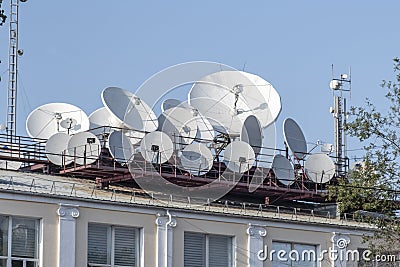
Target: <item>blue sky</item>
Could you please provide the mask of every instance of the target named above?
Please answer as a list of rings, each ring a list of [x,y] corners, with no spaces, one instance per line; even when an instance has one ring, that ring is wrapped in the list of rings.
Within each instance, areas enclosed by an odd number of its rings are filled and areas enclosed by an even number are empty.
[[[333,97],[329,87],[331,76],[331,64],[334,64],[336,77],[352,68],[352,90],[349,105],[363,105],[365,97],[370,97],[378,106],[385,107],[384,92],[379,86],[381,79],[392,79],[392,58],[399,56],[400,38],[398,24],[399,1],[248,1],[105,1],[101,0],[71,1],[41,1],[29,0],[20,4],[20,46],[25,52],[19,61],[18,121],[17,130],[19,134],[25,135],[25,120],[30,111],[39,106],[51,102],[66,102],[80,107],[88,114],[102,106],[100,94],[105,87],[117,86],[134,91],[150,76],[167,67],[183,62],[201,60],[219,62],[259,75],[274,85],[282,100],[282,111],[277,123],[278,147],[283,148],[281,141],[282,123],[286,117],[292,117],[300,124],[308,142],[323,141],[333,143],[333,119],[328,108],[333,105]],[[0,29],[0,74],[7,70],[8,36],[8,25]],[[6,74],[2,74],[0,86],[0,122],[6,122]],[[356,142],[350,140],[349,149],[362,147]],[[8,0],[2,6],[8,10]]]

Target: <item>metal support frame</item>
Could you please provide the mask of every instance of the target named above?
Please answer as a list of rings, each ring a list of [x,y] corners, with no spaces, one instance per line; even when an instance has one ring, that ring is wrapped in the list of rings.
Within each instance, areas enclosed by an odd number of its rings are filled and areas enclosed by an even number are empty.
[[[7,94],[8,92],[7,105],[7,131],[8,141],[13,144],[16,134],[16,122],[17,100],[17,79],[18,47],[18,12],[19,0],[10,0],[10,12],[9,47],[9,55],[8,78],[8,87]]]

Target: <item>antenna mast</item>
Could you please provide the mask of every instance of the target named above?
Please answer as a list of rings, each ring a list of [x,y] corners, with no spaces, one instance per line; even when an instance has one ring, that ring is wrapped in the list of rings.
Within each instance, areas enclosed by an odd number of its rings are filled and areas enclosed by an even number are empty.
[[[9,45],[8,77],[7,104],[7,137],[9,142],[13,143],[15,139],[16,133],[16,127],[17,95],[17,85],[18,55],[22,55],[23,51],[18,49],[18,12],[19,0],[10,0],[10,12]],[[27,0],[22,0],[20,1],[24,2]]]
[[[330,109],[334,119],[334,137],[335,141],[334,145],[336,164],[336,176],[344,176],[346,171],[345,166],[346,168],[347,163],[346,162],[347,158],[346,147],[346,136],[344,126],[346,123],[346,99],[343,95],[344,92],[351,92],[351,79],[350,75],[345,74],[341,74],[339,78],[332,78],[330,83],[330,87],[333,91],[334,99],[334,107]],[[332,66],[332,77],[333,75],[333,64]]]

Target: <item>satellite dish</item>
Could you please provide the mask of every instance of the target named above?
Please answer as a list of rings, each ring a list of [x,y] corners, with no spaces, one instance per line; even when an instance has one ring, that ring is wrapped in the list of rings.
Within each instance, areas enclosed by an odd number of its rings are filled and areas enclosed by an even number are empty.
[[[257,87],[260,92],[264,97],[268,106],[269,111],[270,112],[266,114],[269,115],[266,122],[264,123],[263,128],[266,127],[275,121],[278,117],[281,111],[281,101],[280,96],[274,87],[267,81],[261,78],[260,76],[256,75],[246,72],[242,72],[253,84],[257,86]]]
[[[4,160],[0,160],[0,169],[11,170],[17,170],[21,167],[22,163],[23,162],[16,161]]]
[[[225,148],[224,155],[224,161],[229,169],[235,172],[242,173],[247,171],[253,166],[255,159],[255,155],[254,151],[251,146],[247,143],[242,141],[233,141]]]
[[[179,106],[182,102],[181,100],[175,99],[167,99],[162,102],[161,107],[162,112],[163,112],[169,109]]]
[[[214,126],[221,124],[225,127],[225,130],[228,134],[239,135],[245,120],[249,115],[255,115],[260,122],[261,127],[265,127],[272,123],[275,119],[270,110],[267,102],[261,90],[265,90],[266,82],[259,86],[249,79],[252,75],[238,71],[221,71],[206,76],[202,78],[194,84],[189,93],[189,104],[198,109],[200,113],[207,117]],[[279,100],[279,108],[280,111],[280,98]],[[221,131],[220,128],[215,130]]]
[[[331,180],[335,174],[335,165],[331,158],[327,155],[323,153],[317,153],[309,156],[305,162],[304,167],[306,171],[307,176],[314,182],[317,183],[325,183]]]
[[[257,158],[258,160],[257,165],[258,167],[267,168],[271,168],[274,156],[275,156],[276,150],[276,127],[275,123],[273,123],[268,126],[262,129],[262,146]]]
[[[182,166],[186,171],[194,175],[200,176],[206,173],[210,170],[213,165],[213,156],[210,150],[204,144],[198,143],[194,143],[185,147],[181,152],[180,158]]]
[[[188,110],[193,114],[197,123],[197,132],[195,138],[197,139],[208,140],[210,141],[214,139],[215,135],[214,131],[213,126],[207,118],[201,114],[198,110],[191,106],[186,102],[183,102],[179,100],[175,99],[166,99],[162,104],[161,108],[163,112],[170,109],[178,107],[187,109]]]
[[[65,119],[60,122],[60,126],[65,129],[67,129],[68,132],[76,127],[77,123],[77,120],[76,120],[72,118],[69,118]]]
[[[197,133],[197,123],[194,114],[188,109],[180,107],[176,107],[167,110],[162,113],[158,118],[159,124],[159,130],[165,133],[173,140],[175,144],[187,144],[192,143]]]
[[[285,141],[287,145],[297,159],[302,159],[306,156],[307,152],[307,146],[305,138],[303,133],[300,127],[293,119],[290,118],[286,118],[283,124],[283,132]]]
[[[140,131],[151,132],[156,130],[158,126],[158,122],[156,116],[150,107],[142,100],[140,98],[129,91],[116,87],[109,87],[104,89],[101,96],[104,106],[122,123],[131,129]]]
[[[123,130],[124,134],[128,139],[132,145],[135,145],[139,143],[143,138],[146,134],[147,133],[139,131],[131,130]]]
[[[21,167],[22,163],[23,162],[18,161],[8,160],[0,160],[0,169],[11,170],[17,170]],[[15,145],[11,144],[2,144],[2,147],[0,147],[0,155],[2,156],[6,156],[11,157],[16,155],[16,153],[14,149],[17,149],[17,147],[12,147]]]
[[[89,132],[82,132],[76,134],[70,138],[67,148],[68,154],[74,158],[75,162],[80,165],[91,164],[95,162],[100,155],[101,147],[99,139],[93,134]]]
[[[154,131],[145,135],[141,142],[141,154],[145,160],[152,163],[161,164],[167,162],[173,154],[173,144],[169,136],[162,132],[158,131]]]
[[[91,132],[96,135],[99,135],[103,133],[110,133],[114,130],[111,128],[123,128],[124,126],[107,108],[103,107],[96,110],[92,113],[89,115],[90,127],[90,132]]]
[[[29,115],[26,122],[26,129],[29,136],[33,138],[38,138],[47,139],[56,133],[61,132],[72,134],[88,130],[89,128],[89,120],[86,114],[79,108],[70,104],[64,103],[50,103],[41,106],[32,111]]]
[[[121,131],[114,131],[109,135],[107,147],[109,150],[113,158],[118,162],[122,164],[124,164],[129,163],[133,158],[133,156],[134,152],[133,147],[128,137]]]
[[[7,129],[6,125],[2,123],[1,125],[0,123],[0,131],[5,131]]]
[[[287,186],[292,185],[295,179],[295,174],[293,164],[285,157],[279,154],[277,154],[276,156],[275,154],[272,164],[272,169],[275,175],[279,181],[283,184]]]
[[[245,120],[245,121],[242,128],[240,139],[245,142],[249,144],[253,149],[256,156],[257,157],[260,152],[262,144],[262,138],[263,140],[260,124],[258,120],[255,116],[251,115]]]
[[[46,143],[45,148],[46,155],[50,162],[51,162],[56,165],[60,166],[67,165],[73,161],[72,157],[69,157],[68,152],[68,143],[71,137],[67,134],[63,133],[56,133],[50,137]]]

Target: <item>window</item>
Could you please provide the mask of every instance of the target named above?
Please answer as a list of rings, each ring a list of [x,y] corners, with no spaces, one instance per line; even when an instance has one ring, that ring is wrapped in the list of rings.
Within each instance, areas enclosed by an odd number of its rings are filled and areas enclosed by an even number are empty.
[[[110,225],[90,223],[88,226],[88,266],[111,267],[135,267],[139,266],[139,229],[134,227],[112,226]]]
[[[275,252],[272,256],[272,266],[275,267],[317,267],[317,260],[316,247],[315,245],[301,244],[281,242],[277,242],[273,241],[272,244],[272,250],[275,250]],[[285,251],[281,255],[277,255],[279,251]],[[290,258],[296,259],[292,261]]]
[[[211,235],[199,233],[184,232],[184,267],[228,267],[233,266],[232,247],[232,237],[220,235]]]
[[[39,262],[38,257],[39,223],[39,219],[9,216],[0,216],[0,267],[37,267]]]

